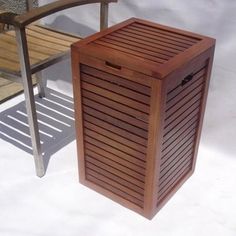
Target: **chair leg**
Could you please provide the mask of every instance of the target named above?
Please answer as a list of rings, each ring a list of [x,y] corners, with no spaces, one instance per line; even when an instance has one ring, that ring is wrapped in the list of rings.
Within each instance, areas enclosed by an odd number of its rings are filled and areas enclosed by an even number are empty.
[[[33,0],[26,0],[26,10],[28,11],[33,9]]]
[[[4,32],[5,24],[4,23],[0,23],[0,34],[3,30]]]
[[[37,117],[35,102],[34,98],[33,87],[29,85],[24,85],[23,83],[24,88],[25,100],[29,126],[31,137],[33,152],[35,164],[36,172],[37,176],[41,177],[45,175],[45,170],[42,153],[40,139],[38,124]]]
[[[44,82],[42,76],[42,72],[40,71],[35,74],[36,76],[38,90],[38,94],[40,98],[46,97],[45,96],[45,87]]]
[[[109,4],[104,2],[102,4],[101,2],[100,11],[100,30],[106,29],[108,26],[108,12]]]
[[[34,97],[32,80],[31,75],[31,71],[30,67],[28,51],[25,29],[20,29],[16,28],[15,30],[16,32],[16,36],[18,49],[20,58],[21,72],[22,80],[24,89],[26,108],[27,112],[30,131],[32,141],[32,145],[35,164],[36,172],[37,176],[42,177],[45,173],[45,169],[41,148],[39,132],[38,124],[37,119],[36,109]]]

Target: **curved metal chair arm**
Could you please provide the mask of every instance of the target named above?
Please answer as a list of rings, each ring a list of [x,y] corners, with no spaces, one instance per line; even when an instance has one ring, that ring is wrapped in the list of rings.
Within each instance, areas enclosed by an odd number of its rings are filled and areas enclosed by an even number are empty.
[[[63,10],[77,6],[95,3],[100,3],[106,5],[113,2],[117,2],[117,0],[62,0],[44,5],[35,9],[33,9],[26,13],[19,15],[16,14],[11,12],[0,12],[0,23],[4,23],[6,24],[13,25],[19,28],[23,28],[29,24],[42,18],[57,12]]]

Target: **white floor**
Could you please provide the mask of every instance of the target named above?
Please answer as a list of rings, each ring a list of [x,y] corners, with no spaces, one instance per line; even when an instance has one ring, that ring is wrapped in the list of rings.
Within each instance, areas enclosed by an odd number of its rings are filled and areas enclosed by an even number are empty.
[[[201,142],[196,172],[170,201],[157,215],[153,220],[149,221],[85,187],[78,183],[75,141],[73,141],[59,151],[52,155],[46,175],[43,179],[35,178],[33,160],[31,155],[7,142],[0,140],[1,152],[0,171],[0,235],[75,235],[147,235],[173,235],[236,235],[236,210],[235,191],[236,181],[235,177],[236,161],[235,156],[221,149],[214,148]],[[5,108],[21,100],[22,95],[3,105]],[[203,140],[207,139],[206,131],[208,127],[204,127]],[[224,138],[226,133],[221,134]]]
[[[236,236],[236,119],[236,71],[235,67],[236,59],[236,48],[235,44],[236,32],[236,19],[233,13],[236,4],[228,5],[227,11],[221,11],[222,5],[205,0],[200,3],[215,4],[218,8],[214,11],[209,7],[209,13],[215,13],[213,21],[207,18],[207,11],[200,8],[194,9],[201,12],[189,21],[181,15],[183,21],[175,21],[175,15],[167,11],[160,12],[163,22],[172,23],[180,27],[183,23],[189,30],[194,27],[197,20],[201,19],[209,23],[209,28],[205,28],[201,31],[199,25],[198,32],[207,34],[208,29],[217,40],[217,47],[201,141],[200,145],[196,170],[194,174],[183,186],[162,210],[150,221],[85,187],[78,183],[78,177],[75,140],[73,140],[73,121],[71,107],[64,121],[57,128],[63,132],[59,133],[65,140],[61,145],[49,150],[50,157],[46,176],[41,179],[35,176],[33,159],[29,152],[27,145],[27,136],[18,144],[4,133],[7,127],[0,129],[0,186],[0,236],[7,236],[94,236],[152,236],[156,235],[161,236]],[[60,93],[58,97],[65,93],[71,97],[70,75],[57,72],[57,79],[52,80],[56,68],[52,68],[46,75],[49,80],[48,84],[51,89]],[[0,106],[0,125],[4,125],[4,116],[8,111],[10,116],[22,108],[23,95],[21,95]],[[139,11],[135,8],[128,8],[128,3],[120,6]],[[123,13],[128,15],[134,14],[134,11]],[[180,14],[180,9],[176,8],[176,15]],[[165,1],[160,1],[164,10]],[[113,19],[118,22],[116,12]],[[50,145],[56,140],[50,139]],[[71,103],[69,98],[63,100]],[[63,66],[57,68],[63,71]],[[173,18],[165,18],[166,15]],[[68,67],[68,63],[64,67]]]

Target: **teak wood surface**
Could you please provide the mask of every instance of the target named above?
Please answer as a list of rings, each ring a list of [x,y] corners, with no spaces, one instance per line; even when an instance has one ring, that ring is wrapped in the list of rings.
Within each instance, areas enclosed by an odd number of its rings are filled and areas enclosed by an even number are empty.
[[[213,59],[215,40],[204,36],[134,18],[133,18],[91,36],[72,45],[72,62],[76,128],[77,134],[78,156],[80,182],[85,185],[150,219],[154,216],[189,177],[194,171],[199,143]]]

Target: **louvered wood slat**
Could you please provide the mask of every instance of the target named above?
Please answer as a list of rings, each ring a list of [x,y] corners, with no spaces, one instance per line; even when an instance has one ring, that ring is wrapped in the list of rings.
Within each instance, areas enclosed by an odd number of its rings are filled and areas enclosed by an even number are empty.
[[[102,120],[98,119],[93,116],[87,115],[89,114],[84,113],[84,120],[87,121],[88,121],[98,126],[111,131],[112,132],[120,135],[120,136],[129,140],[131,140],[136,143],[140,144],[140,145],[145,147],[147,145],[147,141],[146,139],[136,135],[130,132],[123,129],[116,126]]]
[[[186,163],[183,164],[185,164],[182,168],[174,170],[171,176],[169,176],[169,182],[165,183],[164,187],[161,186],[159,193],[160,197],[160,201],[164,196],[163,195],[164,192],[166,194],[169,189],[175,185],[173,184],[176,184],[183,176],[183,175],[188,173],[191,169],[191,161],[190,161]]]
[[[134,118],[131,116],[121,112],[113,109],[101,104],[94,101],[86,98],[85,96],[83,99],[83,104],[89,107],[104,113],[113,117],[119,117],[120,120],[135,127],[138,127],[139,130],[143,129],[144,131],[142,132],[146,132],[148,128],[148,124],[138,119]]]
[[[146,37],[148,39],[153,39],[157,45],[159,44],[165,46],[169,48],[175,48],[182,51],[189,47],[189,45],[188,44],[180,43],[179,42],[167,39],[163,39],[162,37],[158,37],[154,36],[150,33],[140,31],[131,29],[129,28],[127,28],[123,30],[126,32],[132,33],[132,34]]]
[[[139,167],[143,167],[144,164],[145,166],[145,162],[142,160],[138,158],[133,157],[133,156],[126,153],[111,146],[105,143],[100,141],[101,140],[94,139],[94,138],[87,135],[86,134],[85,139],[84,137],[85,142],[92,144],[101,149],[106,151],[107,152],[111,153],[119,158],[124,159],[132,163],[141,166]]]
[[[145,40],[145,37],[143,36],[135,35],[135,36],[131,33],[123,31],[121,31],[114,34],[114,36],[116,36],[128,39],[128,40],[133,41],[139,43],[139,46],[142,47],[142,45],[146,45],[150,46],[154,48],[161,49],[163,52],[163,54],[172,54],[173,56],[179,53],[182,50],[178,50],[180,49],[174,47],[170,47],[170,48],[165,46],[165,45],[160,44],[156,44],[155,41],[156,40]]]
[[[149,31],[150,32],[158,32],[162,34],[163,35],[168,35],[175,39],[181,38],[193,43],[197,43],[199,40],[200,39],[186,34],[186,32],[178,33],[180,32],[173,32],[173,30],[168,30],[167,28],[163,27],[151,27],[153,26],[137,23],[135,23],[131,25],[139,28],[143,28]]]
[[[193,118],[195,119],[192,119],[189,121],[174,134],[168,139],[163,139],[163,150],[164,150],[172,143],[178,140],[179,140],[180,137],[185,136],[185,135],[188,131],[194,129],[192,128],[196,128],[196,125],[197,117]]]
[[[150,87],[139,83],[137,87],[137,82],[133,82],[132,80],[128,80],[118,76],[112,74],[108,74],[100,70],[82,64],[81,67],[84,73],[97,77],[95,76],[99,75],[102,79],[112,83],[116,84],[125,88],[127,88],[127,87],[132,90],[141,93],[139,94],[144,94],[150,97],[150,93],[151,91]]]
[[[138,180],[135,182],[137,183],[138,181],[140,182],[144,182],[144,175],[141,174],[134,170],[129,170],[126,166],[122,166],[122,165],[108,159],[95,153],[90,151],[90,156],[87,156],[87,159],[91,162],[98,166],[99,166],[103,169],[111,170],[110,166],[111,167],[115,168],[115,169],[120,171],[120,173],[119,175],[124,178],[125,178],[125,174],[133,177],[130,178],[126,178],[132,182],[130,183],[134,182],[134,179]],[[138,186],[142,186],[141,185],[139,182]],[[115,172],[114,170],[113,172]],[[86,153],[87,155],[87,152]],[[117,172],[116,173],[117,175]]]
[[[190,114],[186,114],[188,115],[184,117],[183,116],[181,122],[176,122],[173,128],[169,131],[164,133],[164,140],[167,140],[168,139],[181,130],[181,129],[186,123],[192,119],[196,119],[196,120],[198,119],[197,115],[199,111],[199,109],[195,109],[194,111],[189,113]]]
[[[136,38],[126,34],[118,33],[112,33],[111,35],[107,35],[106,37],[118,40],[124,40],[128,42],[128,43],[138,47],[145,48],[149,50],[151,50],[155,52],[158,52],[160,57],[164,56],[168,57],[165,59],[168,59],[176,55],[178,52],[177,50],[171,49],[165,47],[160,45],[156,45],[152,43],[145,41],[144,41],[141,39]]]
[[[138,197],[130,190],[126,186],[132,186],[138,184],[137,187],[143,190],[138,200],[143,202],[144,194],[143,184],[139,184],[132,178],[136,178],[140,181],[144,181],[144,175],[140,175],[140,167],[145,171],[146,151],[147,147],[136,142],[129,137],[130,133],[124,132],[128,127],[128,131],[146,139],[148,127],[148,113],[142,113],[143,110],[148,112],[148,106],[150,102],[150,94],[146,93],[151,89],[148,87],[123,78],[119,79],[117,76],[96,70],[86,65],[81,65],[82,97],[83,111],[102,123],[102,127],[92,124],[87,122],[85,117],[84,124],[84,129],[85,147],[91,146],[90,153],[93,150],[92,145],[96,145],[96,150],[100,149],[105,151],[106,155],[100,151],[100,159],[97,155],[91,155],[84,160],[97,165],[96,172],[99,176],[101,182],[105,182],[106,186],[111,185],[113,189],[124,190],[134,197]],[[119,131],[113,134],[103,127],[116,129],[119,124],[119,129],[123,131],[122,136]],[[112,182],[120,178],[125,180],[126,187],[118,185],[117,182]],[[106,167],[97,162],[101,160],[109,166]],[[112,153],[113,158],[111,161],[106,154]],[[89,179],[91,172],[90,170],[85,172]],[[140,119],[140,115],[146,118],[145,122]],[[138,203],[129,197],[130,201],[136,204]],[[126,162],[130,162],[128,171]],[[117,168],[117,170],[109,167],[111,166]],[[109,98],[115,98],[116,102]],[[127,104],[132,105],[132,107],[127,106]],[[133,88],[137,88],[136,92]],[[126,173],[124,177],[123,171]],[[87,148],[84,152],[87,153]],[[138,106],[140,109],[136,110]],[[119,164],[115,162],[118,160]],[[126,176],[131,175],[130,178]],[[123,102],[127,100],[129,102]]]
[[[122,165],[118,166],[113,162],[114,163],[108,162],[109,164],[113,164],[109,166],[106,163],[107,160],[100,159],[102,158],[96,159],[95,157],[97,156],[93,154],[93,156],[86,156],[86,163],[88,162],[93,164],[97,166],[97,173],[103,173],[103,175],[113,175],[113,179],[114,178],[118,177],[125,180],[126,181],[126,185],[130,184],[130,185],[134,186],[134,185],[138,187],[140,193],[138,194],[142,196],[143,196],[143,188],[144,184],[143,182],[144,178],[140,175],[134,171],[133,172],[128,171],[124,172],[126,168],[121,166]],[[89,173],[86,174],[89,175]],[[119,186],[118,189],[120,189]]]
[[[146,217],[151,219],[194,171],[207,92],[214,51],[214,40],[207,37],[138,19],[131,19],[87,38],[72,46],[73,80],[75,101],[80,182]]]
[[[137,101],[141,103],[148,104],[150,103],[150,97],[143,95],[134,91],[133,90],[122,87],[122,88],[118,85],[111,83],[99,78],[82,73],[81,76],[83,81],[98,86],[96,87],[104,88],[107,90],[114,92],[123,96]],[[143,109],[147,110],[147,108],[145,108]],[[141,106],[140,104],[139,106]],[[144,105],[143,107],[145,107]]]
[[[184,111],[186,111],[189,106],[194,106],[194,104],[200,101],[201,97],[201,93],[203,86],[202,84],[201,86],[199,86],[191,93],[190,93],[177,103],[171,107],[167,112],[166,110],[166,119],[168,119],[172,116],[174,115],[177,116],[181,115]]]
[[[134,197],[131,196],[125,192],[120,190],[120,189],[115,187],[109,183],[108,184],[106,180],[101,180],[101,176],[97,175],[87,175],[87,179],[92,182],[103,188],[108,190],[117,195],[120,196],[125,199],[141,207],[143,206],[143,202],[139,200]]]
[[[182,142],[183,144],[184,140],[188,140],[188,137],[189,139],[194,132],[195,134],[197,124],[195,123],[193,124],[174,140],[170,143],[169,144],[169,145],[164,148],[164,144],[163,147],[163,156],[167,153],[171,152],[170,151],[174,152],[174,147],[178,146],[182,146],[181,145]]]
[[[189,86],[181,91],[179,95],[178,93],[178,101],[177,99],[173,99],[169,101],[167,105],[167,109],[169,109],[177,104],[179,100],[184,99],[189,97],[187,97],[188,95],[191,96],[195,91],[195,94],[199,92],[200,90],[201,92],[202,85],[201,87],[202,83],[202,79],[203,79],[202,77],[194,83]]]
[[[155,39],[151,38],[147,38],[146,35],[142,34],[138,34],[132,35],[134,34],[126,30],[121,30],[119,33],[123,35],[130,36],[130,37],[134,37],[141,41],[144,41],[155,47],[159,47],[171,52],[175,52],[178,53],[184,50],[184,48],[177,46],[173,45],[169,45],[166,43],[159,41],[159,42]]]
[[[146,163],[138,159],[132,158],[126,158],[126,156],[118,156],[116,152],[116,154],[111,153],[110,150],[106,150],[106,147],[102,148],[104,147],[97,145],[97,146],[93,143],[92,145],[89,141],[85,143],[86,151],[86,153],[93,156],[91,153],[91,151],[96,154],[93,154],[95,155],[97,154],[101,156],[99,157],[104,157],[117,163],[124,167],[121,169],[125,168],[125,170],[127,170],[126,167],[132,170],[134,170],[140,174],[144,176],[145,172],[145,168],[142,166]],[[118,168],[119,170],[119,167]]]
[[[167,161],[172,155],[181,153],[184,150],[190,145],[192,144],[194,140],[194,136],[196,132],[196,130],[193,130],[189,132],[184,138],[182,137],[179,142],[177,146],[172,147],[172,149],[168,152],[163,151],[163,155],[161,159],[161,163]]]
[[[145,160],[145,154],[144,154],[133,149],[116,141],[109,138],[91,130],[85,128],[84,131],[85,135],[87,135],[94,138],[95,139],[107,144],[107,145],[111,146],[111,147],[126,153],[141,160]]]
[[[138,119],[146,123],[148,122],[148,115],[142,112],[130,107],[128,107],[122,104],[107,98],[91,92],[84,90],[83,91],[83,96],[91,100],[96,101],[101,104],[103,104],[111,108],[114,108],[115,110],[122,111],[122,112]]]
[[[169,159],[161,165],[162,169],[160,173],[160,180],[159,185],[160,187],[166,177],[167,176],[169,176],[177,166],[178,163],[180,163],[187,158],[191,158],[191,153],[192,155],[193,148],[184,147],[186,148],[181,151],[181,152],[175,154],[175,158],[173,158],[171,162],[168,163]],[[165,169],[164,167],[165,165]]]
[[[174,129],[176,125],[177,125],[181,122],[192,113],[194,114],[198,112],[199,112],[199,108],[201,101],[198,101],[194,103],[189,109],[185,110],[182,114],[177,117],[177,118],[173,115],[166,120],[166,124],[164,132],[165,135],[168,131],[169,132]]]
[[[181,45],[186,45],[190,46],[194,45],[195,42],[190,41],[186,38],[178,38],[174,37],[174,39],[172,36],[163,34],[163,32],[153,31],[151,31],[147,28],[133,25],[126,28],[130,29],[135,30],[135,31],[140,32],[153,36],[158,37],[167,42],[177,43],[181,43]]]
[[[187,174],[187,167],[190,172],[194,156],[193,152],[196,138],[199,119],[199,115],[201,102],[203,96],[203,92],[205,81],[206,66],[194,74],[192,80],[185,85],[178,85],[173,89],[167,93],[166,104],[164,128],[164,136],[161,157],[159,187],[159,200],[161,200],[171,191],[171,187],[179,181],[183,177],[183,173]]]
[[[143,146],[136,143],[121,136],[114,133],[109,130],[101,128],[98,126],[88,122],[84,121],[84,124],[85,128],[90,129],[88,130],[93,130],[98,133],[103,135],[104,136],[114,140],[122,144],[132,148],[135,150],[139,151],[145,154],[146,152],[146,147]]]
[[[138,43],[134,41],[130,41],[132,40],[126,38],[119,34],[112,34],[114,35],[109,35],[105,37],[112,40],[115,42],[121,42],[132,46],[137,48],[137,47],[141,49],[145,52],[151,55],[156,56],[154,55],[159,56],[157,57],[164,60],[168,60],[171,57],[172,53],[169,53],[158,48],[155,48],[145,44],[142,44],[142,46]]]
[[[122,42],[119,40],[110,39],[107,37],[103,39],[100,40],[103,42],[109,43],[107,44],[109,46],[117,49],[122,51],[126,51],[131,53],[131,54],[135,55],[148,59],[155,61],[158,63],[164,63],[168,60],[166,59],[165,59],[157,53],[150,50],[145,49],[145,48],[134,46],[130,44],[127,44],[127,42]],[[100,41],[98,42],[98,41],[96,42],[101,43]]]
[[[124,192],[124,193],[128,193],[131,196],[141,201],[143,201],[143,196],[135,191],[129,187],[122,184],[121,185],[121,181],[118,182],[116,177],[113,173],[113,175],[111,175],[106,171],[104,170],[103,172],[101,168],[97,168],[96,171],[91,168],[88,167],[87,169],[87,173],[88,177],[90,175],[96,176],[96,177],[104,182],[108,183],[111,186]],[[128,185],[127,183],[126,181],[126,185]]]
[[[160,58],[158,58],[154,56],[146,54],[144,54],[141,52],[132,50],[132,49],[125,47],[120,46],[122,45],[117,45],[112,43],[107,39],[103,39],[101,40],[97,40],[96,43],[97,44],[104,46],[108,48],[115,49],[121,52],[125,52],[131,55],[138,57],[144,58],[157,63],[160,64],[164,63],[165,61]]]
[[[169,168],[173,166],[176,162],[177,161],[192,154],[193,150],[193,148],[191,147],[189,147],[185,149],[180,152],[177,153],[177,151],[174,155],[173,154],[171,158],[167,158],[169,159],[164,161],[161,163],[161,169],[160,176],[161,178],[164,173],[165,173],[166,169],[169,170]]]
[[[114,127],[118,127],[133,134],[137,136],[139,136],[143,139],[147,139],[147,131],[144,130],[127,123],[116,118],[99,111],[86,106],[83,106],[83,111],[88,114],[106,122],[109,124],[113,125]]]
[[[188,87],[188,83],[185,87],[185,89],[189,87],[190,85],[192,86],[193,83],[197,81],[201,82],[202,77],[206,72],[205,68],[202,68],[202,69],[195,73],[194,74],[192,80],[192,84],[191,83]],[[183,90],[183,88],[181,84],[180,85],[176,87],[170,91],[168,92],[167,96],[167,100],[168,102],[173,98],[179,93]]]
[[[132,189],[134,191],[142,195],[144,194],[144,189],[136,185],[135,184],[128,181],[123,177],[123,178],[118,175],[120,174],[114,174],[110,172],[112,169],[112,172],[117,172],[113,168],[109,166],[109,171],[103,170],[102,174],[108,178],[109,178],[115,181],[120,183],[125,186]],[[93,164],[88,161],[86,163],[86,167],[95,171],[99,173],[101,170],[101,168],[96,165]],[[139,185],[141,184],[139,183],[138,183]],[[107,169],[107,166],[106,167]]]

